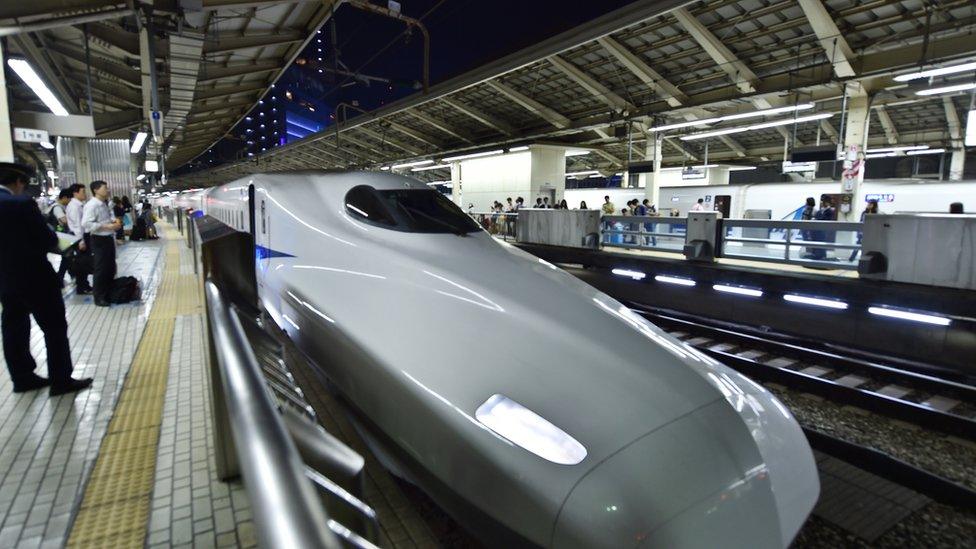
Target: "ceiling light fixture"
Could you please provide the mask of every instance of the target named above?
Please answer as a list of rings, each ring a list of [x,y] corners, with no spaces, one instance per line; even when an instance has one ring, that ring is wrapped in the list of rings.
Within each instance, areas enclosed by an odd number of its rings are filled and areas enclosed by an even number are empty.
[[[411,168],[411,172],[419,172],[432,170],[439,169],[450,169],[452,165],[446,164],[437,164],[435,165]]]
[[[60,116],[68,116],[68,112],[35,71],[28,61],[21,59],[9,59],[8,64],[28,86],[53,114]]]
[[[976,147],[976,108],[971,108],[968,114],[965,136],[964,145],[968,147]]]
[[[147,132],[140,131],[136,134],[130,149],[130,154],[138,154],[141,150],[148,136]]]
[[[975,82],[932,88],[916,91],[915,94],[919,96],[927,96],[950,93],[969,90],[976,89],[976,82]]]
[[[435,161],[427,159],[429,160],[424,160],[405,163],[392,165],[392,169],[396,170],[397,169],[409,168],[417,166],[421,166],[433,163]]]
[[[526,146],[518,146],[516,147],[512,147],[507,151],[511,153],[515,152],[519,152],[528,151],[530,147]]]
[[[912,145],[910,146],[901,146],[881,148],[869,149],[865,150],[865,154],[885,153],[890,152],[901,152],[919,150],[929,149],[931,147],[928,145]]]
[[[505,151],[501,149],[495,150],[450,157],[443,158],[441,162],[448,162],[459,161],[478,158],[503,154]]]
[[[681,140],[688,141],[702,139],[735,133],[739,133],[756,130],[799,123],[826,119],[832,117],[834,113],[821,113],[817,114],[789,119],[784,119],[751,125],[699,133],[681,137]]]
[[[50,150],[56,148],[53,144],[48,141],[42,141],[41,140],[40,145],[42,148]]]
[[[565,151],[565,157],[570,157],[589,155],[592,152],[588,150],[572,149]]]
[[[565,173],[566,177],[587,176],[595,174],[599,174],[599,171],[595,170],[590,170],[588,171],[573,172]]]
[[[756,117],[770,116],[771,115],[810,109],[814,107],[814,103],[805,103],[796,105],[772,108],[768,109],[709,118],[648,128],[647,132],[657,132],[683,128],[701,126],[719,122]]]
[[[912,80],[962,72],[976,70],[976,62],[972,62],[953,66],[933,69],[900,75],[894,77],[894,81],[904,82]]]
[[[915,150],[906,152],[906,154],[911,156],[933,154],[938,154],[946,152],[946,148],[938,148],[936,149]]]

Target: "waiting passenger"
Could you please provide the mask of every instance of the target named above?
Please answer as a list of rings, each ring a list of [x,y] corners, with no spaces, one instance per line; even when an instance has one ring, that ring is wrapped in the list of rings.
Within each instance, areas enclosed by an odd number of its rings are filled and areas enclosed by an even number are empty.
[[[581,201],[580,205],[579,210],[589,210],[585,201]]]
[[[534,208],[540,209],[544,207],[542,202],[542,198],[540,197],[538,197],[534,206]]]
[[[646,212],[646,215],[657,215],[657,210],[655,206],[649,202],[649,199],[644,199],[642,202]]]
[[[562,199],[559,203],[559,208],[564,210],[568,210],[568,204],[566,200]]]
[[[605,201],[601,208],[604,215],[613,215],[616,211],[615,205],[610,201],[610,196],[605,196],[604,199]]]
[[[814,219],[818,221],[832,221],[836,219],[836,211],[829,196],[822,196],[820,209],[814,215]],[[836,231],[824,231],[818,230],[812,231],[814,240],[822,242],[834,242],[836,239]],[[808,259],[820,260],[827,260],[826,249],[817,247],[812,249],[808,255]]]
[[[690,211],[696,212],[701,211],[706,211],[706,209],[704,205],[704,200],[703,198],[699,198],[696,203],[697,204],[693,205]]]
[[[515,207],[513,203],[513,199],[509,196],[506,201],[507,203],[507,207],[505,211],[507,212],[511,212],[515,211]]]
[[[955,202],[950,204],[949,213],[952,214],[964,214],[964,206],[962,202]]]
[[[24,194],[34,170],[25,166],[11,163],[0,163],[0,275],[0,297],[3,352],[15,394],[50,386],[49,395],[56,396],[85,389],[92,384],[92,378],[76,379],[70,377],[73,369],[68,337],[64,303],[56,275],[46,256],[47,251],[56,246],[58,240],[54,232],[48,228],[35,202]],[[48,379],[35,374],[37,364],[30,351],[31,315],[43,332],[47,353]]]
[[[513,211],[517,212],[518,210],[522,209],[522,208],[524,204],[524,200],[522,197],[518,197],[515,201],[515,205]]]
[[[547,197],[543,197],[543,203],[542,207],[547,209],[551,209],[553,207],[552,206],[549,202],[549,198]]]
[[[106,307],[110,306],[109,293],[116,274],[116,251],[115,236],[122,227],[121,217],[114,217],[108,205],[109,195],[108,187],[106,181],[94,181],[90,186],[93,197],[86,204],[84,209],[83,224],[86,233],[89,237],[89,243],[93,253],[94,272],[93,279],[94,286],[93,291],[95,306]]]

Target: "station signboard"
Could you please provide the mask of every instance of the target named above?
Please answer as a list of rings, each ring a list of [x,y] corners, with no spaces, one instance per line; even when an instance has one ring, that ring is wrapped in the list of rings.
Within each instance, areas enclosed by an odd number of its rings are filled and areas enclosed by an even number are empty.
[[[892,193],[874,193],[872,194],[866,194],[864,198],[865,202],[874,200],[880,203],[884,202],[886,203],[895,202],[895,195]]]

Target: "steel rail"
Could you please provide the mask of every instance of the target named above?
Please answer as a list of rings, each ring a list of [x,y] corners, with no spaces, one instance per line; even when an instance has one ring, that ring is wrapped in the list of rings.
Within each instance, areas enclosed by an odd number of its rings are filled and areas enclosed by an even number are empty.
[[[269,394],[259,366],[239,320],[212,281],[207,280],[204,286],[214,353],[219,364],[221,392],[216,395],[214,407],[224,405],[242,475],[246,483],[256,528],[261,545],[268,548],[289,547],[307,547],[340,548],[341,544],[329,525],[330,521],[313,486],[306,477],[306,467]]]
[[[699,350],[727,365],[751,377],[762,380],[781,384],[795,389],[866,409],[893,418],[955,435],[971,440],[976,440],[976,420],[948,412],[944,412],[922,404],[864,389],[844,385],[806,373],[764,363],[729,352],[705,348]],[[949,393],[963,397],[970,403],[975,401],[976,388],[971,386],[835,354],[783,343],[713,327],[636,308],[637,313],[650,319],[703,332],[707,332],[742,341],[750,341],[759,345],[771,345],[786,349],[792,354],[805,354],[820,359],[828,359],[833,364],[842,363],[849,368],[886,381],[895,381],[941,394]]]

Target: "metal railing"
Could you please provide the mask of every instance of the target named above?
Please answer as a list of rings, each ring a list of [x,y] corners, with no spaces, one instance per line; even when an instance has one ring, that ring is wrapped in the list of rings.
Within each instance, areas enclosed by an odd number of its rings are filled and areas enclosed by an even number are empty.
[[[721,257],[825,267],[836,269],[855,270],[860,249],[859,238],[863,223],[826,221],[783,221],[740,219],[724,219],[721,224]]]
[[[469,215],[487,231],[494,236],[499,237],[506,241],[511,240],[516,240],[517,234],[517,229],[518,213],[514,212],[469,212]]]
[[[602,234],[601,243],[605,246],[662,251],[681,253],[685,243],[687,227],[687,219],[683,217],[631,216],[611,216],[603,215],[601,219]]]
[[[359,499],[357,492],[361,492],[363,458],[303,416],[276,404],[277,393],[274,397],[241,319],[213,281],[208,279],[204,285],[209,325],[210,368],[215,450],[218,477],[227,480],[241,474],[245,480],[259,541],[262,547],[320,547],[329,549],[347,547],[371,549],[378,534],[375,512]]]

